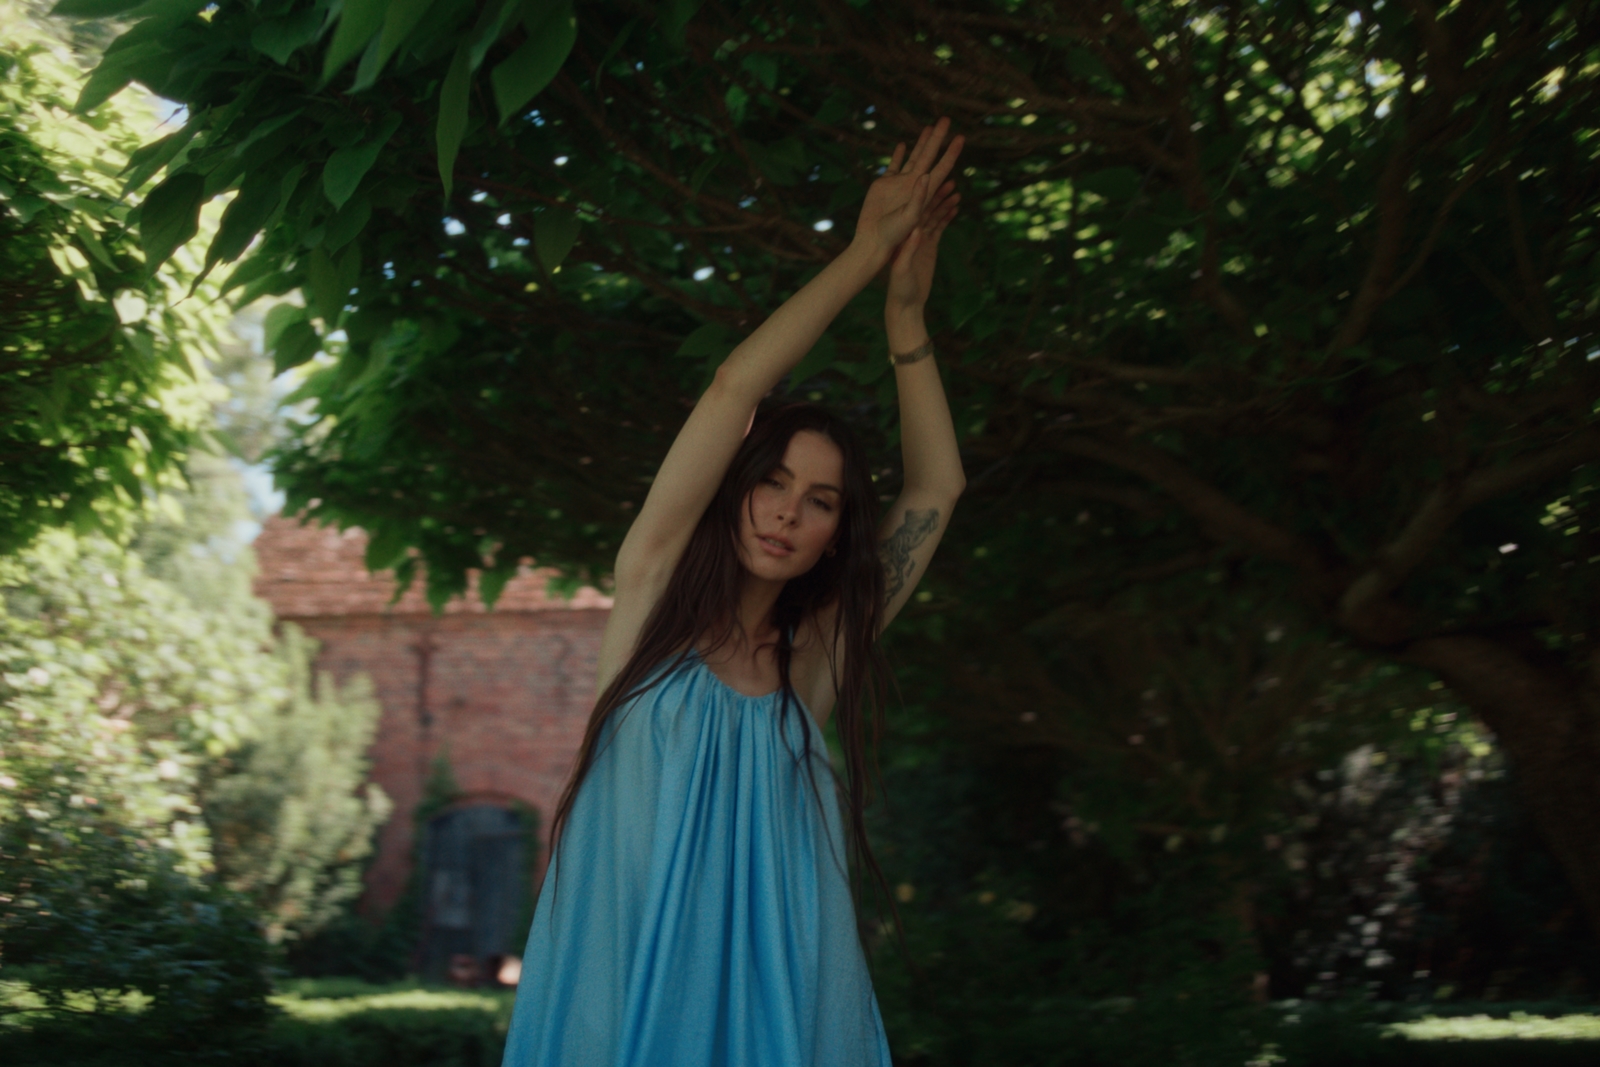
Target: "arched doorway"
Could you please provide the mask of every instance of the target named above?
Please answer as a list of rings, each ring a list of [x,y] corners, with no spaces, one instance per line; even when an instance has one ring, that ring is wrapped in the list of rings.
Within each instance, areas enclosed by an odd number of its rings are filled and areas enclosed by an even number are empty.
[[[464,980],[465,962],[469,956],[476,971],[486,977],[491,959],[520,952],[527,931],[518,927],[528,918],[525,908],[529,896],[530,848],[532,836],[520,813],[497,804],[480,804],[455,808],[430,819],[424,850],[423,884],[425,897],[421,968],[426,977],[438,981],[453,972],[457,980]]]

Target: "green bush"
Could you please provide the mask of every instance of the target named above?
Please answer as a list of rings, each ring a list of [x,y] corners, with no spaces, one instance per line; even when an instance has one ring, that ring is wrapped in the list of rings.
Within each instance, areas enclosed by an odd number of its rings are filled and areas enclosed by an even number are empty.
[[[93,1027],[134,1025],[147,1040],[175,1046],[214,1040],[216,1032],[261,1024],[267,1016],[266,948],[250,907],[205,877],[210,860],[208,837],[194,801],[195,783],[207,751],[228,741],[254,707],[229,694],[268,689],[235,654],[249,649],[236,635],[219,634],[110,541],[51,532],[20,557],[0,560],[0,880],[0,945],[7,968],[25,967],[42,1012],[70,1018],[86,999],[95,1009]],[[105,1009],[133,994],[144,1010],[126,1017]]]
[[[289,993],[274,999],[285,1011],[269,1032],[256,1062],[263,1067],[309,1067],[334,1064],[349,1067],[499,1067],[512,1001],[512,994],[430,989],[414,986],[373,987],[356,981],[294,982]]]

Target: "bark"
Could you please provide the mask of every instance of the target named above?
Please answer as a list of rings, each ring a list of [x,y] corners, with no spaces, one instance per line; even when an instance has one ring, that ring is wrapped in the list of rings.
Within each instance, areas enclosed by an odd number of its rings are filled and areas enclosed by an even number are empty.
[[[1600,657],[1591,662],[1582,676],[1555,662],[1545,663],[1493,639],[1476,636],[1443,636],[1418,640],[1405,648],[1404,658],[1436,672],[1493,732],[1512,766],[1522,800],[1570,880],[1595,931],[1600,934],[1600,773]]]

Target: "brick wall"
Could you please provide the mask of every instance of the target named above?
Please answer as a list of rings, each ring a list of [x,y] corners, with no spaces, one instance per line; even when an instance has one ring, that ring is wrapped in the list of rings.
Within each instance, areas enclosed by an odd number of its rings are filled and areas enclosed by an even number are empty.
[[[410,871],[414,812],[435,755],[446,753],[459,786],[472,798],[524,801],[540,813],[542,839],[592,707],[598,648],[611,600],[588,588],[569,601],[545,595],[545,574],[531,570],[512,579],[492,613],[474,597],[453,602],[440,617],[432,615],[416,587],[391,608],[392,582],[368,575],[364,566],[365,538],[359,531],[338,532],[279,517],[268,520],[255,546],[259,565],[256,593],[272,603],[278,618],[293,621],[321,643],[317,666],[342,680],[363,672],[371,678],[383,713],[371,752],[373,777],[395,804],[394,814],[379,835],[377,855],[368,875],[363,908],[377,914],[390,908],[402,892]]]

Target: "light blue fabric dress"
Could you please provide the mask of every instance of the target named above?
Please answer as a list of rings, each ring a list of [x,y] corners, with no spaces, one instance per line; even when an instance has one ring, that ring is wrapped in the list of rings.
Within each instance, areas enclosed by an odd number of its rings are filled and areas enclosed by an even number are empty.
[[[846,842],[823,737],[810,713],[796,703],[780,718],[780,696],[749,697],[730,689],[692,652],[663,681],[613,714],[590,772],[581,787],[536,909],[504,1057],[504,1067],[890,1067],[890,1056],[858,935],[845,864]],[[816,789],[801,757],[809,733]]]

